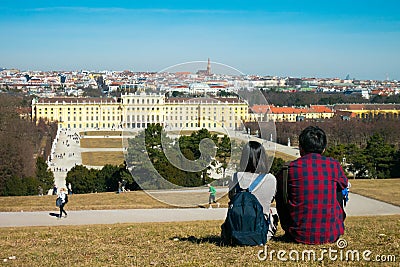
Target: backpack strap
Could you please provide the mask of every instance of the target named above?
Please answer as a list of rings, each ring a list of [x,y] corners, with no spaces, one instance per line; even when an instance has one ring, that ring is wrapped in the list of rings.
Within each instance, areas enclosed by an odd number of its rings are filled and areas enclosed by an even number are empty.
[[[284,166],[282,168],[282,175],[282,190],[284,206],[288,204],[288,193],[287,188],[288,180],[289,164],[284,164]]]
[[[249,192],[252,192],[264,178],[266,175],[264,174],[260,174],[250,185],[248,189]]]

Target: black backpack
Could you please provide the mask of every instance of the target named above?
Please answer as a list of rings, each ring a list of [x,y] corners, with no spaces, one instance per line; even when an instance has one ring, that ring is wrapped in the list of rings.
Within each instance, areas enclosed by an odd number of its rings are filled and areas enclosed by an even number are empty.
[[[221,234],[223,245],[250,245],[248,246],[264,245],[267,241],[267,235],[269,227],[269,222],[264,218],[263,208],[256,197],[251,192],[265,176],[264,174],[260,174],[256,179],[249,187],[248,189],[241,189],[237,183],[239,189],[229,204],[226,220],[221,227]]]

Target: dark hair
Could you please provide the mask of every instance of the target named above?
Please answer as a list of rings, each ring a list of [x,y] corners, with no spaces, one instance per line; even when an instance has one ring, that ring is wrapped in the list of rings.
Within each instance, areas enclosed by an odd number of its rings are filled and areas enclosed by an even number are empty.
[[[254,141],[249,141],[244,147],[243,149],[241,158],[240,163],[240,170],[245,172],[258,173],[266,173],[268,172],[267,167],[267,159],[265,150],[261,143]]]
[[[300,149],[304,150],[304,154],[311,153],[317,153],[322,154],[324,151],[326,147],[327,143],[327,139],[324,131],[320,128],[316,126],[308,126],[308,127],[304,129],[301,133],[299,137],[299,143]]]

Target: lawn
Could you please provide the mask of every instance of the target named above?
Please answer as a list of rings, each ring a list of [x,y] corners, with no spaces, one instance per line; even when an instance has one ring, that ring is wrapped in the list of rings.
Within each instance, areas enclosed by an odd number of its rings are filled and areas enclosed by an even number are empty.
[[[122,151],[98,151],[94,152],[82,152],[81,155],[82,159],[82,163],[83,165],[94,166],[103,166],[107,164],[115,165],[119,165],[123,163],[125,159]]]
[[[80,141],[80,147],[83,148],[122,148],[122,144],[123,139],[121,138],[82,138]]]
[[[32,227],[0,228],[0,260],[6,259],[5,266],[54,266],[61,263],[70,266],[345,266],[398,266],[400,259],[399,251],[400,237],[400,215],[394,216],[366,217],[350,217],[346,219],[346,231],[343,238],[347,243],[347,247],[340,249],[336,244],[316,245],[304,245],[287,242],[282,237],[283,232],[279,229],[275,240],[270,241],[266,247],[226,247],[220,246],[220,226],[223,221],[201,221],[193,222],[97,225],[45,227]],[[363,252],[365,257],[373,260],[377,259],[396,260],[396,262],[379,263],[367,261],[363,258]],[[290,260],[289,255],[296,258],[296,253],[300,253],[298,262]],[[283,261],[278,259],[278,250],[281,257],[290,261]],[[268,257],[263,259],[265,250]],[[372,254],[364,253],[368,249]],[[323,261],[318,261],[322,254]],[[302,261],[302,253],[306,257]],[[360,258],[357,262],[357,252]],[[345,261],[347,255],[350,261]],[[315,253],[315,260],[312,253]]]

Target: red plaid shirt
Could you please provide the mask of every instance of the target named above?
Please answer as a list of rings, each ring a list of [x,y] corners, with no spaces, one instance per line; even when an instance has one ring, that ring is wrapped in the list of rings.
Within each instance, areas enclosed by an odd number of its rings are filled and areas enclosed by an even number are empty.
[[[297,242],[308,244],[317,244],[330,243],[336,241],[344,232],[344,220],[343,211],[337,199],[336,195],[337,189],[345,189],[349,183],[339,162],[331,158],[315,153],[310,153],[290,163],[289,167],[288,182],[288,206],[284,205],[282,197],[282,172],[278,176],[278,185],[276,197],[277,210],[280,218],[282,228]]]

